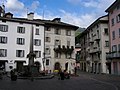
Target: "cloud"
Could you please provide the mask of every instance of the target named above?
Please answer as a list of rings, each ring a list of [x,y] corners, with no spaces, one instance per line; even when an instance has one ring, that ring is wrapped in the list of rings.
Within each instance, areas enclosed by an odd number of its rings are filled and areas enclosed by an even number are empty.
[[[45,19],[49,19],[52,20],[54,18],[58,17],[62,19],[62,21],[68,23],[82,27],[86,27],[85,28],[88,26],[94,21],[98,18],[105,14],[105,8],[106,10],[109,5],[110,7],[110,3],[111,4],[116,0],[66,0],[70,3],[75,4],[73,5],[78,5],[82,8],[84,9],[85,7],[85,10],[80,12],[78,14],[78,12],[74,12],[74,10],[72,13],[64,10],[57,11],[53,12],[54,11],[49,11],[49,9],[48,9],[44,11],[44,15],[43,14],[43,10],[40,10],[40,2],[38,1],[33,1],[31,5],[28,5],[31,7],[28,9],[32,11],[36,13],[34,15],[35,17],[36,18],[43,19],[44,16],[44,20]],[[23,4],[25,3],[18,1],[20,0],[7,0],[5,4],[6,4],[7,11],[9,11],[15,14],[15,16],[19,17],[23,17],[26,18],[27,16],[27,8],[26,10],[27,6]],[[57,12],[57,14],[54,13]],[[88,12],[85,11],[90,11]],[[83,12],[85,13],[80,13]]]
[[[33,1],[31,5],[31,8],[30,9],[34,11],[39,7],[40,3],[39,1]]]
[[[24,9],[24,4],[21,2],[17,0],[7,0],[6,2],[6,6],[7,10],[14,12],[16,12],[20,11]]]
[[[88,0],[90,1],[85,1],[87,2],[83,1],[83,5],[86,7],[92,7],[100,9],[104,9],[108,7],[109,5],[110,7],[110,3],[111,4],[116,0]]]
[[[88,14],[87,13],[85,14],[80,15],[76,13],[70,13],[63,10],[60,10],[61,14],[62,12],[61,17],[64,22],[65,22],[75,25],[82,27],[86,27],[92,22],[96,19],[96,15],[94,13]]]

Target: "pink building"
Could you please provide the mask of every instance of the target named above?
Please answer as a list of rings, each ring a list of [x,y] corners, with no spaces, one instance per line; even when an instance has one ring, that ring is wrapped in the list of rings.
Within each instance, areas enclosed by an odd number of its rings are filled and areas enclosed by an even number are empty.
[[[108,12],[109,18],[109,23],[110,37],[110,51],[111,52],[107,53],[107,57],[108,61],[107,63],[110,73],[113,74],[120,75],[120,0],[116,0],[111,6],[106,9],[106,12]]]

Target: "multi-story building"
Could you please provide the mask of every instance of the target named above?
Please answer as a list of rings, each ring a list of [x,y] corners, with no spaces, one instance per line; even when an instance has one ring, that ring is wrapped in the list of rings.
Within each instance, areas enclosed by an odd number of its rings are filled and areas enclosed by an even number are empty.
[[[72,69],[74,69],[75,63],[75,50],[74,52],[75,44],[75,30],[79,29],[77,28],[79,27],[65,23],[61,22],[60,18],[56,18],[52,20],[43,20],[43,21],[45,24],[45,69],[51,72],[53,72],[55,70],[59,70],[61,68],[62,70],[66,70],[71,72],[72,74]]]
[[[80,55],[81,57],[80,62],[81,70],[89,72],[98,73],[108,73],[108,70],[106,64],[106,52],[110,51],[109,50],[109,37],[108,32],[109,34],[108,29],[108,17],[107,15],[99,18],[88,27],[87,28],[81,35],[80,37],[81,49],[81,55]]]
[[[111,6],[106,9],[106,12],[108,12],[109,22],[110,36],[110,51],[111,52],[107,53],[107,60],[108,60],[107,64],[109,68],[109,70],[111,73],[112,74],[120,75],[120,0],[116,0]]]
[[[14,18],[12,13],[5,13],[4,9],[4,5],[3,7],[0,7],[0,67],[4,67],[5,71],[9,71],[14,68],[15,68],[20,71],[21,70],[23,65],[28,65],[29,61],[27,57],[30,51],[30,36],[32,31],[31,31],[33,28],[34,49],[34,53],[36,54],[36,59],[35,57],[34,63],[40,67],[40,70],[46,70],[50,72],[53,72],[53,70],[58,70],[61,68],[62,70],[66,70],[72,72],[72,69],[74,69],[75,59],[75,54],[74,50],[75,46],[75,30],[79,28],[76,26],[61,22],[60,19],[61,18],[56,18],[53,20],[46,20],[34,19],[34,13],[30,13],[27,18]]]
[[[8,13],[3,14],[3,10],[1,13],[0,11],[0,68],[2,68],[6,71],[10,71],[10,70],[15,68],[19,71],[21,71],[23,65],[28,65],[28,60],[27,55],[29,54],[30,50],[30,40],[31,30],[33,29],[34,48],[34,52],[36,55],[36,59],[34,61],[36,65],[38,65],[43,69],[42,59],[45,57],[43,57],[44,49],[44,23],[35,21],[33,19],[34,14],[32,13],[28,14],[28,18],[26,19],[18,18],[14,18],[13,15],[14,14]],[[2,9],[1,6],[0,9]]]

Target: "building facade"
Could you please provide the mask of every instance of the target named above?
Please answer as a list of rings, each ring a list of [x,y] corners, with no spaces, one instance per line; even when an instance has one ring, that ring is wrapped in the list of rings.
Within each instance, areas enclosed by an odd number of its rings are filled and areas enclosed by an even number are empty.
[[[43,21],[45,24],[45,69],[49,72],[53,72],[54,70],[58,70],[60,69],[65,70],[72,73],[75,66],[75,50],[74,52],[75,44],[75,31],[79,27],[75,26],[61,22],[60,18],[56,18],[50,21],[45,20]]]
[[[94,73],[108,73],[108,69],[106,65],[106,52],[110,51],[109,50],[109,37],[108,32],[109,34],[108,27],[108,17],[107,15],[99,18],[88,27],[87,28],[81,35],[80,37],[81,49],[81,53],[80,57],[81,55],[80,62],[81,70]]]
[[[6,71],[8,72],[12,69],[16,68],[19,71],[23,70],[22,69],[23,65],[28,65],[28,61],[29,63],[27,56],[29,54],[30,50],[30,36],[32,28],[33,26],[33,31],[34,38],[33,36],[34,46],[34,52],[36,55],[36,59],[34,60],[35,64],[39,65],[41,70],[43,70],[43,65],[42,61],[44,50],[44,23],[40,22],[37,22],[33,20],[33,18],[34,14],[32,13],[28,14],[28,18],[27,19],[17,18],[13,18],[13,15],[11,13],[7,13],[3,16],[0,16],[0,67]]]
[[[58,70],[60,69],[65,70],[72,73],[75,66],[75,50],[74,52],[75,44],[75,30],[79,28],[78,27],[73,25],[67,24],[60,21],[60,18],[56,18],[53,20],[48,20],[34,19],[34,13],[32,13],[28,14],[27,18],[14,18],[12,13],[5,13],[4,8],[4,6],[3,6],[1,7],[0,8],[0,68],[4,69],[5,71],[9,71],[12,69],[17,69],[18,71],[22,71],[22,67],[29,64],[28,55],[30,52],[31,34],[33,29],[33,41],[34,47],[33,45],[33,50],[36,55],[36,57],[34,60],[34,64],[39,66],[40,70],[44,70],[49,72],[53,72],[54,70]]]
[[[110,7],[106,9],[106,12],[108,12],[109,19],[109,23],[110,35],[109,33],[110,37],[110,51],[111,52],[107,53],[107,58],[108,62],[107,62],[110,72],[111,70],[111,74],[113,74],[120,75],[120,0],[116,0]]]

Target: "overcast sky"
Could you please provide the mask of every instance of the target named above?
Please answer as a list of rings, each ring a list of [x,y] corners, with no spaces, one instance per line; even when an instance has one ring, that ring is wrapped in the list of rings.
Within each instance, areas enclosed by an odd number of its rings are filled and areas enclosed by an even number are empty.
[[[6,8],[6,12],[12,12],[14,15],[14,17],[27,17],[27,13],[32,12],[34,12],[35,16],[35,18],[43,19],[44,16],[44,19],[49,19],[51,20],[56,17],[61,18],[62,21],[68,23],[82,27],[86,28],[88,26],[94,21],[98,18],[102,16],[108,14],[104,11],[116,0],[0,0],[0,4],[1,6],[3,2],[4,3]]]

